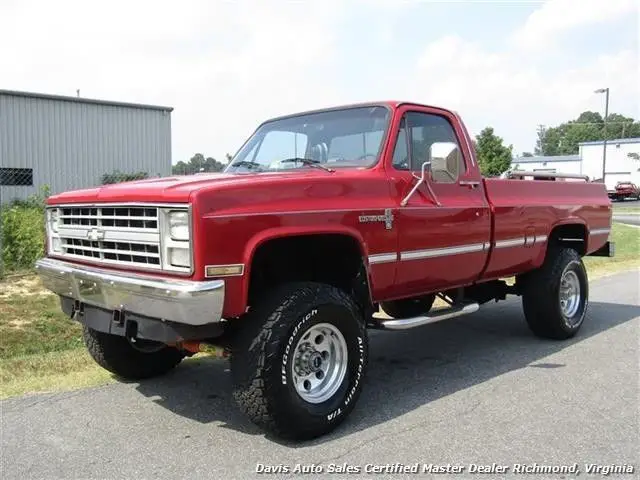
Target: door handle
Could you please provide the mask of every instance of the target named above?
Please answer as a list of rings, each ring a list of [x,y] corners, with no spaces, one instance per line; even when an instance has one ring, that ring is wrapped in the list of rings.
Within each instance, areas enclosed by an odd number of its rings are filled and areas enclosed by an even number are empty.
[[[458,182],[460,186],[466,186],[472,189],[477,188],[479,185],[479,181],[466,181],[462,180]]]

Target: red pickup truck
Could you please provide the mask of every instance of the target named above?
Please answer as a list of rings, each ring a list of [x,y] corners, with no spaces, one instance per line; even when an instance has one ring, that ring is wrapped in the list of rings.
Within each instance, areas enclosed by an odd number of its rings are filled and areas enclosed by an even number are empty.
[[[628,181],[623,181],[617,183],[614,191],[608,193],[610,198],[614,201],[623,201],[627,198],[635,199],[636,200],[640,200],[640,186],[638,186],[632,182]]]
[[[86,346],[96,362],[123,379],[139,379],[164,374],[206,342],[223,348],[230,354],[234,398],[253,421],[279,436],[300,439],[316,437],[334,429],[352,410],[361,391],[368,358],[367,329],[404,330],[475,312],[481,304],[513,294],[522,296],[524,316],[533,333],[545,338],[568,339],[581,329],[588,303],[588,278],[581,258],[586,255],[613,256],[613,245],[608,241],[612,212],[605,186],[577,178],[559,182],[520,172],[507,179],[482,178],[467,129],[457,114],[442,108],[403,102],[380,102],[314,111],[273,119],[260,125],[221,173],[152,179],[63,193],[49,198],[47,212],[47,256],[36,263],[45,286],[60,296],[62,309],[82,324]]]

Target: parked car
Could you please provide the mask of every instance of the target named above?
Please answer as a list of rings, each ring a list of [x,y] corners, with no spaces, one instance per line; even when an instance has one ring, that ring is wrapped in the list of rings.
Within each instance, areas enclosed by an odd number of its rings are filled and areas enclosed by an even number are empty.
[[[450,110],[412,103],[386,102],[333,108],[276,118],[260,125],[221,173],[144,180],[63,193],[49,198],[47,212],[47,256],[36,263],[45,286],[60,295],[62,310],[83,324],[85,345],[97,363],[124,379],[140,379],[165,374],[206,342],[224,348],[230,355],[234,399],[254,422],[279,436],[299,439],[317,437],[334,429],[353,409],[362,390],[368,362],[367,329],[405,330],[476,312],[482,303],[521,295],[525,320],[536,336],[564,340],[576,335],[585,320],[589,288],[584,255],[612,256],[614,247],[609,241],[612,210],[604,185],[587,182],[579,176],[569,182],[550,181],[541,172],[518,172],[510,178],[482,178],[468,132],[459,116]],[[437,296],[449,306],[432,309]],[[373,315],[381,308],[390,318]]]
[[[617,183],[614,191],[608,192],[610,198],[615,201],[622,201],[628,198],[640,200],[640,187],[637,185],[629,181],[623,181]]]

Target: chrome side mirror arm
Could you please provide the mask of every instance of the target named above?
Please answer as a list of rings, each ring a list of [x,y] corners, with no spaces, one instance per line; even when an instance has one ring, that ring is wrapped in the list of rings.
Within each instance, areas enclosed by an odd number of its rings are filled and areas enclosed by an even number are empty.
[[[427,161],[422,164],[421,170],[421,174],[419,177],[414,173],[412,171],[412,176],[418,180],[411,190],[403,199],[400,204],[402,207],[406,206],[409,200],[415,193],[423,182],[426,185],[430,195],[434,201],[439,207],[441,204],[433,191],[429,182],[426,182],[427,171],[427,167],[431,165],[431,161]]]

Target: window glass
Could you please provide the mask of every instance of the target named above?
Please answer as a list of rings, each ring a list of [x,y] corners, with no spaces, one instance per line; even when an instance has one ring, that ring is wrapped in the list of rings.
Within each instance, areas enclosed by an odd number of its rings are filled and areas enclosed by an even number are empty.
[[[9,186],[33,186],[33,170],[29,168],[0,168],[0,185]]]
[[[363,161],[368,161],[377,157],[383,134],[383,129],[377,131],[367,132],[343,136],[336,137],[331,140],[328,153],[328,162],[337,162],[346,160]]]
[[[437,183],[455,183],[460,175],[465,171],[464,161],[452,126],[443,116],[416,112],[408,112],[404,120],[408,129],[410,140],[410,161],[402,160],[403,154],[402,148],[406,151],[406,146],[402,147],[400,141],[405,139],[402,143],[406,145],[406,128],[401,129],[396,146],[393,163],[396,168],[403,169],[410,168],[414,171],[420,171],[423,163],[427,161],[431,161],[431,172],[432,180]]]
[[[408,156],[407,141],[407,136],[405,119],[403,118],[401,122],[401,126],[397,138],[393,156],[393,165],[396,169],[403,170],[410,170],[410,164]]]
[[[307,145],[307,136],[296,132],[286,131],[269,131],[265,136],[257,151],[253,160],[270,168],[278,168],[280,160],[287,158],[304,157]],[[289,164],[287,168],[292,167]]]
[[[322,111],[291,116],[267,122],[260,127],[245,144],[232,160],[226,171],[231,172],[258,172],[279,169],[308,168],[309,163],[287,161],[294,158],[305,158],[320,163],[331,163],[331,168],[361,168],[373,166],[378,160],[389,120],[389,109],[381,106],[372,106]]]

